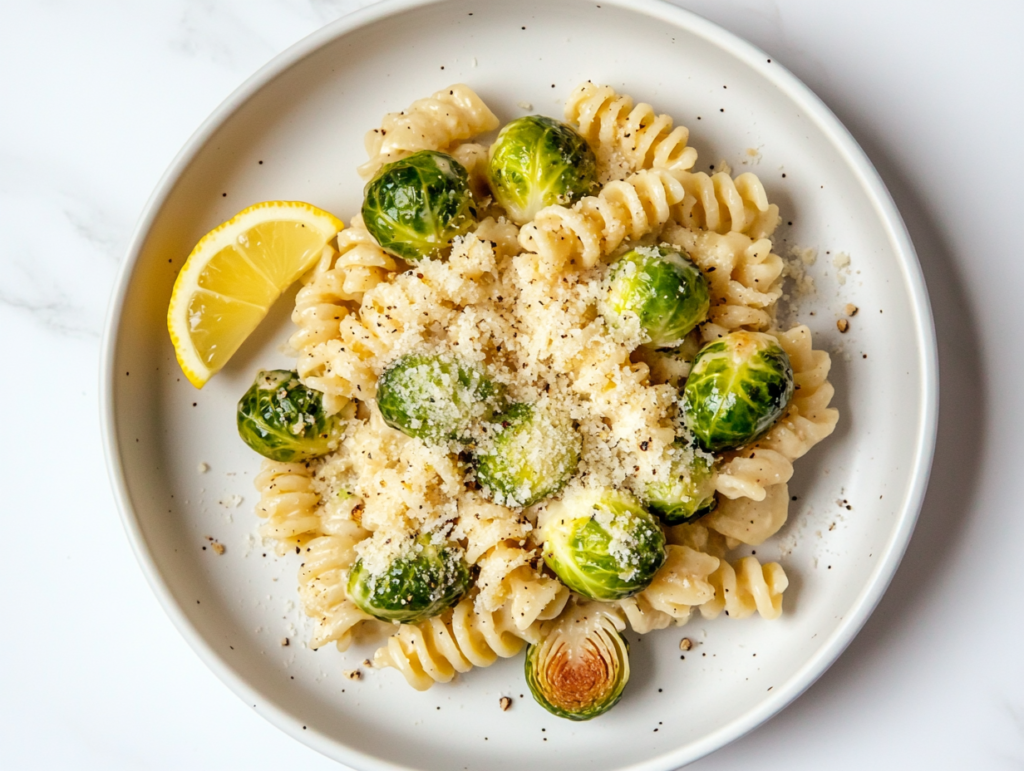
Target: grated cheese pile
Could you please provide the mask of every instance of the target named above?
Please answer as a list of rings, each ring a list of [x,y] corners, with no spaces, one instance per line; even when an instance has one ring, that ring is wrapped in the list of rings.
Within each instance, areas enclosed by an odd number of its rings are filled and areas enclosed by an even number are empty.
[[[671,458],[679,424],[677,385],[700,345],[695,336],[678,355],[635,351],[641,342],[639,323],[608,327],[596,307],[607,291],[607,264],[554,277],[543,273],[534,254],[517,252],[514,226],[500,219],[483,223],[477,231],[457,240],[448,259],[423,261],[373,287],[363,298],[359,316],[377,339],[377,355],[361,360],[379,378],[389,364],[407,353],[453,355],[478,366],[505,389],[509,402],[534,404],[546,414],[544,443],[563,441],[566,423],[578,432],[582,451],[572,487],[615,487],[640,491]],[[338,450],[319,462],[316,478],[323,501],[340,516],[355,517],[373,535],[357,545],[356,551],[371,575],[383,571],[392,560],[408,555],[418,533],[433,533],[440,540],[454,536],[461,514],[480,502],[462,446],[455,443],[431,446],[387,426],[371,397],[359,403]],[[479,420],[472,435],[477,447],[485,452],[499,426]],[[529,525],[533,513],[496,501],[504,519]],[[542,455],[543,446],[517,449]]]

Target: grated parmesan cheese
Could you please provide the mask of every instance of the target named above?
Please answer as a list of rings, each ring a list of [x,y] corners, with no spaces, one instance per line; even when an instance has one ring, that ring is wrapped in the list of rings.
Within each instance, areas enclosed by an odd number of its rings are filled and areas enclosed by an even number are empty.
[[[849,255],[844,252],[838,252],[833,258],[833,265],[837,271],[837,280],[840,285],[845,284],[850,271],[850,266],[851,260]]]

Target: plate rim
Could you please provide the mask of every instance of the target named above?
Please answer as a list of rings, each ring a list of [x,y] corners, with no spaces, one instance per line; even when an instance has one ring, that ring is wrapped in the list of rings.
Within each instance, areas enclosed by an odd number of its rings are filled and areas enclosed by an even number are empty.
[[[782,711],[827,671],[859,633],[887,590],[905,553],[924,502],[937,438],[939,389],[938,354],[934,322],[921,265],[902,217],[876,168],[848,130],[819,96],[785,67],[752,43],[695,13],[661,0],[602,0],[610,6],[654,18],[692,33],[751,67],[801,108],[831,143],[868,196],[896,254],[907,292],[918,350],[921,384],[915,450],[898,524],[884,547],[885,553],[851,605],[851,611],[803,665],[761,703],[698,740],[621,769],[625,771],[668,771],[699,759],[743,736]],[[179,179],[215,132],[266,85],[328,44],[363,27],[417,8],[445,4],[451,0],[383,0],[345,15],[301,39],[271,59],[228,95],[190,136],[163,173],[140,213],[117,276],[106,315],[99,362],[99,418],[108,475],[123,527],[144,576],[167,615],[194,652],[232,692],[289,736],[330,758],[366,771],[415,771],[410,767],[392,763],[301,725],[300,721],[243,678],[189,621],[157,567],[134,510],[117,438],[115,369],[118,333],[131,280],[151,228]]]

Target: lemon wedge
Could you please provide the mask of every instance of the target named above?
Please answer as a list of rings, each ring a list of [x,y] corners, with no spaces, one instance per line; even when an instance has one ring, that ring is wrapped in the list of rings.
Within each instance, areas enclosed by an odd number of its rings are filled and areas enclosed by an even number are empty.
[[[344,225],[336,217],[307,203],[271,200],[245,209],[204,236],[196,245],[176,279],[168,308],[168,328],[179,365],[191,383],[199,389],[223,367],[265,316],[277,298],[317,261],[326,245]]]

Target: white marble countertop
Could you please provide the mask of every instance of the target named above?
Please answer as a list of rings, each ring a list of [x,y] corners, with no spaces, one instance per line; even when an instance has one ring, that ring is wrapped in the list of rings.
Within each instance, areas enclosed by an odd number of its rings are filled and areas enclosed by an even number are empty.
[[[8,385],[7,430],[0,466],[12,539],[0,561],[0,671],[0,767],[7,769],[339,768],[271,727],[207,671],[172,626],[145,583],[121,529],[100,448],[97,391],[100,338],[108,297],[134,222],[165,167],[195,128],[250,73],[296,40],[365,2],[354,0],[94,0],[89,3],[50,0],[6,5],[0,37],[0,318],[6,359],[22,374]],[[1024,658],[1020,654],[1023,523],[1019,448],[1024,422],[1019,390],[1024,374],[1019,314],[1024,273],[1019,234],[1024,160],[1018,136],[1024,121],[1024,4],[1012,1],[863,0],[855,4],[811,0],[676,0],[763,48],[807,82],[844,121],[878,167],[910,228],[931,293],[940,345],[942,408],[933,480],[909,552],[879,608],[847,652],[805,695],[768,724],[693,766],[706,771],[760,767],[789,769],[1020,768],[1024,763]]]

